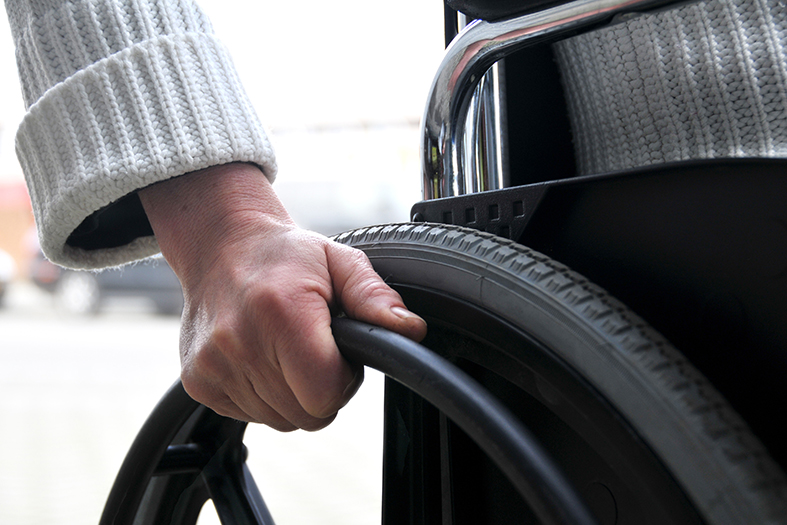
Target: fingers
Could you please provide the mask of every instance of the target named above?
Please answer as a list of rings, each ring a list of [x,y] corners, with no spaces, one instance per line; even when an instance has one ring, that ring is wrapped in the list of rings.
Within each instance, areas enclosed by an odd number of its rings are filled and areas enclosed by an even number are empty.
[[[327,304],[320,295],[306,293],[302,298],[294,298],[300,313],[295,320],[295,324],[287,330],[291,337],[276,352],[283,376],[301,407],[310,415],[319,418],[331,417],[350,400],[363,382],[363,368],[353,366],[344,359],[334,341],[331,329],[331,314]]]
[[[243,421],[264,424],[282,432],[287,432],[299,429],[314,431],[324,428],[335,419],[338,408],[325,417],[316,417],[306,412],[294,397],[286,402],[277,401],[275,407],[265,400],[268,392],[273,390],[270,386],[261,388],[250,380],[240,385],[230,383],[226,381],[215,384],[206,381],[203,373],[197,372],[190,374],[184,370],[182,381],[186,392],[194,399],[223,416]],[[289,390],[285,387],[282,391]]]
[[[363,367],[354,367],[343,358],[333,338],[331,327],[331,317],[325,297],[319,294],[307,294],[298,301],[301,312],[308,312],[312,322],[306,322],[306,314],[297,317],[297,324],[288,331],[294,336],[287,346],[289,350],[277,352],[283,374],[301,406],[312,416],[323,418],[334,414],[348,402],[359,388],[363,380]],[[374,270],[363,252],[331,242],[325,248],[327,266],[334,293],[333,299],[348,316],[372,324],[384,327],[417,341],[423,340],[426,333],[426,322],[415,314],[407,310],[399,294],[386,285]]]
[[[245,337],[250,333],[232,324],[213,321],[208,326],[186,323],[192,330],[182,330],[181,347],[181,377],[184,388],[191,397],[223,416],[245,421],[265,424],[279,431],[292,431],[300,428],[311,431],[323,428],[332,422],[340,405],[315,416],[306,411],[285,379],[281,369],[276,362],[275,353],[268,342],[276,342],[285,331],[261,330],[268,336],[263,343],[254,342],[255,332],[251,340]],[[316,404],[321,396],[318,390],[313,395]],[[264,323],[258,323],[254,328],[264,327]],[[341,385],[340,389],[345,389],[347,385]]]
[[[427,329],[426,322],[420,317],[407,309],[399,294],[389,287],[374,270],[364,253],[343,245],[333,244],[328,248],[328,262],[337,298],[343,310],[349,317],[385,328],[405,336],[415,341],[420,341],[425,337]]]

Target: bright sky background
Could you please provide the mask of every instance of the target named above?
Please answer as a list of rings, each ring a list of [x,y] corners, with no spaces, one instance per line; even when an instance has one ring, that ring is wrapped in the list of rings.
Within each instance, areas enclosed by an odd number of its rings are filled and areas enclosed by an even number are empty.
[[[232,52],[243,80],[265,122],[272,128],[306,126],[317,123],[336,123],[366,121],[401,121],[406,118],[420,119],[427,91],[442,54],[442,3],[438,0],[406,0],[394,3],[365,0],[341,0],[330,2],[310,0],[297,2],[232,0],[203,0],[201,4],[213,21],[216,31]]]
[[[429,85],[442,55],[442,3],[438,0],[405,0],[395,3],[396,11],[392,11],[389,3],[365,0],[340,0],[333,2],[314,0],[287,2],[276,0],[198,0],[209,15],[219,36],[230,49],[241,77],[263,122],[272,132],[297,130],[321,125],[419,122]],[[6,18],[0,20],[0,160],[0,181],[20,177],[13,150],[13,136],[23,113],[13,54],[13,47]]]

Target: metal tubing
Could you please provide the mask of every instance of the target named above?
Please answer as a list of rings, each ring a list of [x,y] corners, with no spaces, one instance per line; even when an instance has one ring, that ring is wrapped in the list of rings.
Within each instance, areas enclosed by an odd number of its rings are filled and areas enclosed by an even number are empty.
[[[505,114],[504,93],[502,82],[503,63],[497,61],[483,76],[472,96],[466,119],[464,139],[464,185],[468,193],[474,193],[505,188],[507,181],[506,149],[504,129]]]
[[[496,22],[476,21],[470,24],[457,36],[449,47],[431,87],[422,123],[422,187],[424,200],[461,195],[471,192],[472,188],[467,187],[462,164],[464,157],[463,133],[472,94],[487,70],[496,62],[512,52],[548,39],[555,39],[563,34],[609,21],[614,17],[646,10],[668,3],[664,0],[578,0],[543,11]]]

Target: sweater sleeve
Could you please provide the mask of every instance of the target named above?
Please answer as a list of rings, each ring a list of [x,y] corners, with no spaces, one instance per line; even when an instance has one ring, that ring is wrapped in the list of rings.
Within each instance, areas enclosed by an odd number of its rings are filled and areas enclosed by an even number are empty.
[[[563,79],[580,173],[588,174],[627,169],[648,165],[694,159],[757,157],[787,157],[787,11],[783,0],[742,1],[707,0],[635,17],[624,22],[569,38],[555,45],[556,57]]]
[[[241,85],[229,55],[217,38],[203,13],[191,0],[4,0],[16,47],[17,63],[27,112],[17,132],[16,150],[25,175],[43,251],[53,262],[76,268],[96,268],[117,265],[154,254],[159,249],[135,191],[149,185],[207,167],[232,162],[256,163],[271,181],[276,176],[275,160],[267,137]]]

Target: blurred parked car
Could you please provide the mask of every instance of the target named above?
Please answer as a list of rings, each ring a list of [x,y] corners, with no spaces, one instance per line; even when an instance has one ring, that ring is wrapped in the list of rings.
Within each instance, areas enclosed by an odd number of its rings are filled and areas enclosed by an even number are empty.
[[[183,296],[180,284],[176,276],[163,257],[157,256],[123,267],[104,270],[100,272],[68,270],[55,265],[47,260],[40,252],[33,258],[30,269],[30,277],[36,285],[53,294],[58,306],[71,313],[85,314],[99,312],[108,299],[119,298],[142,298],[150,300],[158,313],[170,315],[179,315],[183,307]]]
[[[3,250],[0,250],[0,306],[2,306],[5,294],[9,284],[15,276],[16,272],[16,265],[12,257],[8,253]]]

